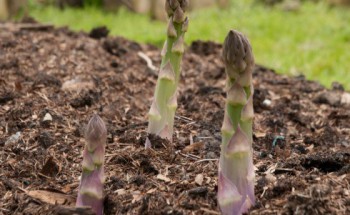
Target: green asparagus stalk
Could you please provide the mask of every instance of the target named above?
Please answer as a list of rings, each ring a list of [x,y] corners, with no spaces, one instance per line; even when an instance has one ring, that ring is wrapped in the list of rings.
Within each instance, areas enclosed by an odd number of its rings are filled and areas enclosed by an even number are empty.
[[[254,114],[253,105],[253,96],[252,73],[254,65],[254,59],[251,46],[247,38],[242,34],[236,31],[231,30],[226,37],[223,48],[223,58],[226,68],[227,77],[226,88],[227,96],[225,114],[222,129],[222,139],[221,154],[219,164],[218,197],[218,202],[223,214],[234,215],[245,213],[255,201],[254,190],[254,170],[252,154],[253,154],[252,145],[252,126]]]
[[[105,147],[107,135],[107,130],[105,125],[102,119],[98,115],[94,115],[90,120],[87,127],[85,135],[86,143],[83,154],[83,160],[82,164],[83,168],[79,189],[77,201],[77,207],[90,206],[94,212],[98,215],[103,215],[103,195],[104,173],[104,161]]]
[[[159,74],[153,101],[149,113],[148,133],[154,134],[172,141],[174,119],[177,106],[177,88],[179,81],[181,70],[181,66],[184,49],[184,35],[188,28],[188,17],[184,14],[188,7],[188,0],[167,0],[165,6],[166,11],[169,17],[169,21],[167,31],[167,38],[162,53],[162,61]]]

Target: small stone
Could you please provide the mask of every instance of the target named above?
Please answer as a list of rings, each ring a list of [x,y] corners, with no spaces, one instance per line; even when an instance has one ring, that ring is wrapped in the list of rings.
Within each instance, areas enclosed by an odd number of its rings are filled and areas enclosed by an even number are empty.
[[[263,101],[263,105],[268,107],[269,106],[272,104],[271,100],[267,99],[266,99]]]
[[[195,179],[196,184],[200,186],[202,186],[203,182],[203,178],[204,178],[202,174],[198,174]]]
[[[43,119],[43,122],[50,121],[52,121],[53,120],[51,115],[48,113],[46,113]]]

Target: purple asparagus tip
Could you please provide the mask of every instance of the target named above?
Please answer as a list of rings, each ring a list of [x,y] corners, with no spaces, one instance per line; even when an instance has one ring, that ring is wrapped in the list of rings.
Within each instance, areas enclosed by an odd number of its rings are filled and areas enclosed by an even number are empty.
[[[85,135],[86,143],[83,154],[83,171],[80,183],[77,201],[76,206],[79,207],[87,206],[91,207],[94,212],[98,215],[103,215],[103,195],[104,173],[104,161],[105,147],[107,136],[107,130],[104,122],[98,115],[94,115],[90,120],[87,127]]]

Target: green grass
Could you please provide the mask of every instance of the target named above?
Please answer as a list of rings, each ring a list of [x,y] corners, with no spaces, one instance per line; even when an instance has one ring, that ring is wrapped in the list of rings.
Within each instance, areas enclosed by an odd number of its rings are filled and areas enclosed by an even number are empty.
[[[329,87],[334,80],[343,84],[346,88],[350,90],[350,9],[342,8],[329,8],[325,3],[304,3],[298,12],[286,12],[278,8],[267,8],[259,4],[254,4],[252,0],[233,1],[232,7],[225,11],[213,8],[198,10],[190,14],[190,28],[185,40],[188,44],[195,40],[210,40],[222,42],[228,30],[233,28],[241,31],[249,37],[253,47],[257,63],[273,68],[280,73],[296,75],[303,74],[309,79],[317,80]],[[121,10],[116,14],[104,12],[96,8],[76,9],[67,9],[63,11],[50,7],[32,7],[30,14],[41,22],[48,22],[60,26],[68,25],[71,29],[88,31],[95,26],[106,25],[111,31],[111,35],[118,35],[144,43],[151,43],[160,47],[165,38],[165,23],[158,21],[152,21],[145,15],[134,14],[125,10]]]

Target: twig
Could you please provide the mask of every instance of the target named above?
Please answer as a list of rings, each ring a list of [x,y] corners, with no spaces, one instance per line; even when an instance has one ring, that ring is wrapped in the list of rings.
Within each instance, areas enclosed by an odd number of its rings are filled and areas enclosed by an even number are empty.
[[[210,161],[217,161],[220,159],[203,159],[201,160],[195,161],[195,163],[205,162]]]
[[[178,151],[174,153],[178,154],[182,155],[181,156],[195,160],[198,160],[199,158],[200,157],[190,154],[184,154],[179,151]]]
[[[38,173],[38,175],[43,177],[47,179],[51,179],[52,178],[41,173]]]
[[[0,208],[1,212],[2,211],[10,212],[10,210],[4,208]]]
[[[190,118],[182,116],[175,116],[176,119],[184,120],[185,121],[192,122],[194,121]]]
[[[154,66],[152,61],[146,54],[142,52],[138,52],[138,56],[144,60],[146,61],[147,65],[148,68],[154,72],[158,70],[158,68]]]
[[[199,136],[196,138],[201,139],[213,139],[213,137],[201,137]]]
[[[260,198],[264,198],[262,197],[266,194],[265,193],[268,189],[268,187],[266,185],[263,189],[263,193],[261,194]]]

